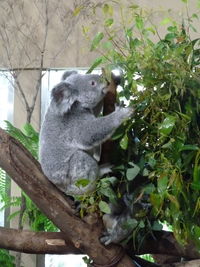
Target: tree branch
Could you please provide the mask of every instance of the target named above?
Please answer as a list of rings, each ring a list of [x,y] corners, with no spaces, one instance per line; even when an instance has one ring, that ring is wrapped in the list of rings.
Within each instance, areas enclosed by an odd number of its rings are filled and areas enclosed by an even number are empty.
[[[194,260],[190,261],[184,261],[180,263],[180,262],[177,263],[163,264],[162,267],[199,267],[200,265],[200,260]]]
[[[96,220],[92,223],[88,223],[75,216],[71,200],[54,186],[43,174],[39,164],[25,148],[20,143],[10,136],[0,128],[0,165],[29,196],[42,211],[46,214],[48,218],[52,220],[57,227],[61,229],[62,233],[32,233],[27,231],[11,230],[0,228],[0,247],[28,253],[48,253],[65,254],[69,253],[80,254],[87,254],[97,263],[105,264],[115,257],[119,247],[114,245],[106,247],[99,243],[99,238],[103,227],[100,220]],[[126,250],[131,257],[135,254],[143,254],[147,253],[156,254],[165,254],[179,256],[191,259],[195,259],[200,258],[200,255],[193,244],[188,244],[185,248],[180,246],[175,240],[172,233],[166,232],[154,232],[154,238],[150,235],[141,246],[139,250],[135,251],[131,243],[127,246]],[[134,266],[129,258],[126,255],[121,262],[116,266]],[[62,240],[55,246],[55,239],[65,240],[65,244]],[[50,246],[52,239],[54,245]]]
[[[61,232],[34,232],[26,230],[8,229],[0,227],[0,247],[5,249],[12,250],[24,253],[35,254],[82,254],[80,250],[73,245],[67,238],[65,234]]]
[[[189,259],[200,259],[200,254],[193,243],[189,242],[186,246],[182,246],[176,241],[172,232],[162,231],[155,231],[154,230],[153,235],[149,235],[144,241],[137,251],[135,250],[133,246],[133,242],[131,240],[126,247],[126,251],[127,251],[129,255],[136,254],[136,255],[149,254],[158,254],[169,255],[186,258]]]
[[[117,84],[114,81],[113,77],[111,75],[111,81],[108,87],[108,92],[106,95],[104,99],[103,112],[103,116],[107,115],[111,113],[115,110],[116,99],[117,91],[116,93],[117,88]],[[114,142],[111,140],[107,140],[102,146],[102,150],[100,162],[102,164],[111,162],[111,156],[114,149]],[[103,68],[102,70],[103,74],[105,72]]]
[[[40,165],[26,149],[16,140],[8,135],[4,130],[0,129],[0,165],[8,174],[17,183],[48,218],[62,231],[67,235],[68,239],[72,242],[73,246],[79,249],[82,253],[86,254],[92,258],[94,262],[106,265],[114,260],[118,256],[119,250],[119,246],[113,245],[106,247],[102,245],[99,241],[103,227],[101,220],[98,220],[92,224],[89,224],[83,221],[75,215],[70,200],[61,192],[46,178],[42,172]],[[118,267],[127,266],[135,266],[130,258],[125,254],[121,261],[116,266]]]

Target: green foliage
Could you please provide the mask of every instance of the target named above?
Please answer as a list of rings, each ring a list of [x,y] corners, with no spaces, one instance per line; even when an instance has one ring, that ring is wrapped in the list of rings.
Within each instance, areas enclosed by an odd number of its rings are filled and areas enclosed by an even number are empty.
[[[105,213],[110,214],[111,212],[109,205],[104,201],[101,200],[99,203],[99,208],[101,212]]]
[[[8,193],[10,189],[10,180],[7,176],[4,170],[0,169],[0,200],[1,206],[0,211],[2,211],[5,209],[10,207],[11,206],[16,207],[20,206],[21,202],[21,198],[19,197],[10,197]],[[6,218],[9,220],[16,216],[19,212],[18,211],[8,216],[10,217]]]
[[[107,178],[103,178],[98,181],[97,182],[95,191],[88,194],[86,194],[79,196],[74,196],[75,200],[79,201],[80,203],[80,216],[83,217],[87,214],[90,213],[97,212],[110,214],[110,210],[109,203],[116,203],[117,199],[117,196],[115,191],[114,191],[112,186],[116,185],[117,179],[116,177],[105,177]],[[105,198],[109,200],[105,202]],[[82,180],[79,181],[82,183]],[[84,178],[83,181],[85,180]]]
[[[75,185],[80,188],[81,187],[85,187],[91,182],[87,179],[79,179],[76,183]]]
[[[149,254],[143,254],[145,255],[141,255],[140,257],[147,261],[151,262],[155,262],[154,261],[153,257]]]
[[[38,151],[39,139],[39,135],[29,123],[25,124],[22,131],[19,129],[13,126],[9,121],[5,121],[6,125],[6,131],[12,136],[22,143],[30,152],[37,160],[38,158]]]
[[[131,162],[131,163],[128,164],[132,166],[131,168],[127,168],[126,173],[126,177],[128,181],[132,181],[138,174],[140,172],[140,168],[135,164]]]
[[[192,24],[193,20],[198,18],[198,14],[193,14],[180,25],[169,17],[164,19],[160,24],[166,31],[165,36],[161,37],[158,32],[158,28],[147,19],[151,17],[136,6],[123,7],[119,1],[115,1],[121,16],[121,21],[115,21],[113,11],[112,5],[106,4],[102,13],[105,19],[104,23],[105,33],[102,38],[95,37],[93,41],[93,48],[100,52],[101,56],[95,61],[95,65],[104,63],[107,69],[121,68],[124,73],[123,89],[119,92],[118,96],[121,101],[127,101],[135,110],[134,118],[118,129],[113,138],[119,145],[113,157],[116,165],[116,176],[118,180],[117,197],[121,197],[120,187],[125,187],[127,192],[132,193],[133,201],[137,202],[145,200],[152,208],[150,214],[146,214],[138,219],[144,223],[146,232],[157,229],[158,221],[170,223],[178,241],[184,244],[191,239],[200,247],[200,199],[199,195],[200,185],[200,81],[200,39],[191,40],[189,31],[197,31]],[[133,182],[137,185],[132,192],[129,190]],[[112,10],[109,14],[107,10]],[[140,230],[145,230],[140,226]]]
[[[95,49],[99,44],[102,39],[103,39],[104,35],[102,32],[101,32],[97,33],[97,34],[93,40],[92,42],[90,51],[96,50]]]
[[[87,267],[92,267],[93,262],[89,257],[85,256],[82,258],[85,264],[87,264]]]
[[[0,249],[0,266],[9,267],[15,267],[15,257],[10,255],[8,251],[3,249]]]
[[[0,201],[4,198],[6,197],[6,190],[8,186],[6,182],[6,174],[0,167]]]

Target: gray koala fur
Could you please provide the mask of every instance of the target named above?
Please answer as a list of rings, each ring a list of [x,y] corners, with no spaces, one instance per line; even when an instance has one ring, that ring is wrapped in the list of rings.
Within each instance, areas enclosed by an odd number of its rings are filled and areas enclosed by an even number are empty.
[[[102,219],[103,219],[104,226],[106,229],[106,230],[103,234],[103,235],[100,239],[101,243],[106,244],[104,245],[109,245],[110,243],[114,243],[118,244],[129,236],[133,230],[134,229],[127,229],[126,224],[128,220],[132,219],[132,217],[130,211],[127,209],[118,215],[116,215],[111,212],[111,214],[104,214]]]
[[[108,245],[111,243],[115,243],[117,244],[119,243],[125,239],[131,234],[133,230],[131,227],[127,227],[127,222],[131,219],[133,219],[134,212],[133,211],[133,203],[129,200],[131,200],[129,196],[126,193],[121,200],[120,202],[116,203],[109,203],[110,208],[112,213],[108,214],[104,214],[102,218],[106,231],[104,231],[103,235],[100,239],[100,240],[103,244]]]
[[[60,83],[52,89],[50,106],[47,111],[40,133],[40,150],[39,157],[43,171],[50,181],[54,183],[59,189],[69,195],[81,195],[90,192],[95,189],[95,180],[107,171],[103,167],[99,166],[97,161],[94,156],[95,149],[111,136],[115,130],[126,119],[132,114],[131,108],[119,108],[109,115],[102,117],[97,117],[100,110],[101,102],[107,92],[107,85],[102,80],[101,75],[89,74],[82,75],[74,71],[64,73]],[[80,187],[76,186],[77,181],[81,179],[87,179],[91,182],[85,187]]]

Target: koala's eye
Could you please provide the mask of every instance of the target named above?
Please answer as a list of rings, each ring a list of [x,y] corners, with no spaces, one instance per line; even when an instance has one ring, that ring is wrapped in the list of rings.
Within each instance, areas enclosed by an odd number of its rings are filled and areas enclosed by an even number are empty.
[[[92,80],[91,83],[92,86],[96,86],[96,81]]]

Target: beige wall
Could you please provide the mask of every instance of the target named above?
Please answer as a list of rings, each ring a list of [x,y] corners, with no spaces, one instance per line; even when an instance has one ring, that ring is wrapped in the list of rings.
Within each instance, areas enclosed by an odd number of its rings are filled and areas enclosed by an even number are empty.
[[[78,14],[75,4],[79,2],[92,2],[98,4],[104,1],[95,1],[49,0],[48,11],[44,4],[45,0],[23,0],[1,0],[0,5],[0,67],[5,68],[40,68],[41,66],[49,68],[52,67],[62,68],[73,67],[89,67],[97,54],[89,52],[89,42],[82,33],[82,25],[88,26],[91,37],[99,31],[103,16],[100,8],[95,15],[89,7],[84,10],[82,8]],[[137,0],[133,1],[123,0],[122,3],[130,5],[131,3],[141,5],[147,12],[151,13],[153,23],[157,25],[161,34],[164,28],[159,26],[159,22],[168,15],[167,10],[171,8],[170,16],[182,19],[181,12],[186,13],[186,7],[181,0]],[[36,86],[38,74],[36,71],[25,70],[20,72],[19,79],[25,93],[28,101],[32,101],[32,97]],[[15,91],[14,112],[14,125],[20,128],[26,121],[26,109],[22,98],[18,90]],[[31,122],[38,129],[40,117],[40,99],[38,94],[37,104]],[[23,258],[24,266],[35,267],[35,256],[25,255]],[[188,0],[189,4],[189,13],[191,14],[196,11],[196,0]],[[13,196],[19,195],[20,190],[13,182],[11,191]],[[16,220],[11,223],[11,227],[16,227],[17,223]],[[116,7],[116,13],[120,9]],[[75,17],[73,12],[77,13]],[[196,33],[193,33],[194,38]]]

